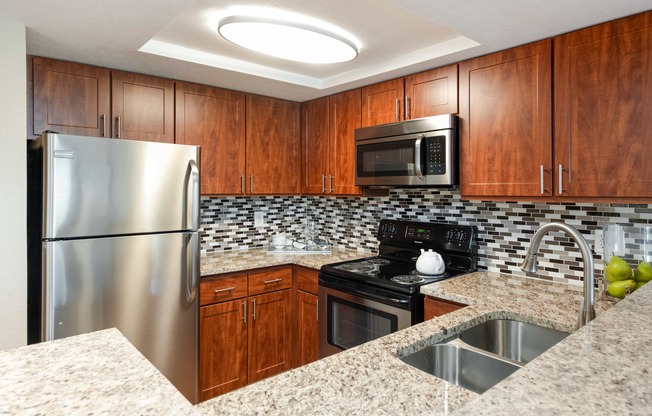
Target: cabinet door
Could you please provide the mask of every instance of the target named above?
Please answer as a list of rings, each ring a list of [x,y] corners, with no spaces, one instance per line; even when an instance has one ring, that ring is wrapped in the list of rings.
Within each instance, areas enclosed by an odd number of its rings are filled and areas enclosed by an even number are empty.
[[[244,299],[200,307],[200,321],[199,325],[200,337],[199,347],[200,351],[200,400],[206,400],[221,394],[234,390],[247,384],[247,348],[246,297]]]
[[[174,81],[166,79],[118,71],[112,71],[112,115],[114,123],[113,136],[117,138],[172,143],[174,142]]]
[[[100,137],[110,137],[110,71],[102,68],[74,63],[54,60],[45,58],[33,57],[33,134],[38,136],[45,130],[50,130],[65,134],[82,135]]]
[[[322,194],[326,192],[329,156],[329,148],[328,144],[329,136],[329,127],[328,98],[323,98],[303,103],[301,115],[301,135],[303,148],[302,169],[302,193],[307,194]]]
[[[525,196],[532,197],[552,195],[551,70],[551,40],[545,40],[459,63],[460,90],[461,194],[466,197],[505,196]]]
[[[556,179],[556,193],[562,196],[601,197],[652,197],[652,191],[652,95],[652,11],[559,36],[554,38],[555,61],[555,174],[562,176]]]
[[[176,90],[176,143],[197,145],[201,145],[201,162],[200,166],[201,178],[200,186],[202,194],[244,194],[245,154],[245,94],[197,84],[177,83]]]
[[[298,290],[296,298],[297,304],[297,356],[297,366],[304,365],[319,359],[319,353],[318,349],[319,345],[318,334],[318,297],[319,296]]]
[[[290,358],[291,348],[291,290],[288,289],[248,298],[250,307],[248,344],[249,350],[249,366],[248,379],[251,383],[287,370],[291,368]]]
[[[405,78],[405,92],[406,98],[405,119],[411,119],[446,114],[458,113],[458,66],[456,64],[412,75]]]
[[[404,78],[400,78],[368,86],[362,88],[362,126],[365,127],[399,121],[403,119]]]
[[[300,114],[300,105],[294,102],[252,95],[247,95],[246,142],[248,194],[298,194],[300,190],[300,153],[300,138],[299,134]]]
[[[355,140],[354,135],[355,129],[361,127],[361,91],[357,89],[329,97],[330,117],[330,157],[328,185],[327,187],[330,193],[344,195],[357,195],[361,192],[359,187],[355,186]]]

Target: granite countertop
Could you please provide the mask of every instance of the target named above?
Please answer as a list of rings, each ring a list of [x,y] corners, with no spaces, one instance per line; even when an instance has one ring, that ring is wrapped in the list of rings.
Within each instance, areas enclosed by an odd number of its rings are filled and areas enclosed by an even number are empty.
[[[201,414],[205,415],[246,414],[286,415],[291,414],[347,415],[422,414],[649,414],[652,385],[652,355],[647,353],[652,332],[652,320],[646,318],[652,309],[652,285],[647,285],[617,305],[600,301],[596,306],[598,317],[482,395],[471,392],[424,373],[400,361],[399,357],[454,335],[479,322],[492,318],[516,318],[563,330],[573,330],[578,315],[580,288],[488,272],[478,272],[422,287],[424,293],[471,305],[456,311],[304,366],[261,381],[192,407],[117,330],[108,330],[20,348],[0,353],[0,414]],[[283,264],[299,263],[297,257],[297,261],[281,260]]]
[[[145,358],[116,328],[91,333],[0,352],[0,415],[87,415],[94,414],[117,415],[195,415],[195,409],[177,389],[153,366]]]
[[[320,269],[322,265],[365,257],[373,256],[373,253],[365,251],[358,251],[334,247],[330,253],[305,254],[268,253],[266,248],[258,248],[210,253],[202,256],[201,261],[201,276],[204,277],[211,275],[280,265],[295,264],[315,269]]]

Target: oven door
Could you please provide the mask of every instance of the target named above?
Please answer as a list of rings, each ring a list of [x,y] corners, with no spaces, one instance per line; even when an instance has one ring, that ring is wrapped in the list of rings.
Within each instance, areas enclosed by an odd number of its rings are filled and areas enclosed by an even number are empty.
[[[387,294],[379,295],[379,291],[372,288],[368,292],[359,289],[325,287],[320,280],[319,293],[319,356],[322,358],[378,338],[408,327],[420,321],[418,317],[420,309],[422,321],[422,303],[419,309],[417,300],[422,300],[422,295],[405,295]]]

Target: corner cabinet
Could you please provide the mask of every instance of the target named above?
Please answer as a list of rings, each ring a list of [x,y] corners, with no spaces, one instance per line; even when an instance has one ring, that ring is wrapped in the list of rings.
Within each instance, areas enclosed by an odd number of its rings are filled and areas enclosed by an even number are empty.
[[[454,64],[445,67],[437,68],[405,77],[367,86],[362,88],[362,126],[364,127],[411,119],[458,112],[458,65]]]
[[[555,162],[556,193],[562,197],[652,198],[652,87],[652,11],[554,37]]]
[[[360,187],[355,186],[355,142],[354,135],[355,129],[361,127],[361,94],[360,89],[354,90],[307,102],[302,104],[302,124],[301,137],[303,146],[302,171],[302,193],[308,194],[360,195]]]
[[[248,194],[257,195],[284,194],[299,194],[301,185],[300,180],[301,150],[299,131],[300,121],[300,104],[295,102],[247,94],[246,99],[247,114],[246,121],[246,184]]]
[[[463,197],[552,197],[552,112],[551,40],[545,40],[466,61],[459,63],[460,127],[460,159],[461,193]]]
[[[441,316],[465,307],[469,305],[467,305],[451,301],[433,297],[426,296],[424,300],[424,320],[428,320],[436,317]]]
[[[201,145],[201,195],[219,194],[241,195],[245,193],[245,94],[208,86],[181,82],[176,83],[176,142],[182,144]]]

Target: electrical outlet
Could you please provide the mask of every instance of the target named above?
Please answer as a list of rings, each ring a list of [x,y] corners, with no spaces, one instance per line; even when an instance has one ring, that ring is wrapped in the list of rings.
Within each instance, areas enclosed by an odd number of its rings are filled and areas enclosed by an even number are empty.
[[[604,245],[603,234],[603,230],[601,229],[596,229],[594,234],[595,240],[594,249],[595,253],[601,256],[602,256]]]
[[[260,211],[254,211],[254,226],[257,227],[261,227],[265,225],[264,212]]]

